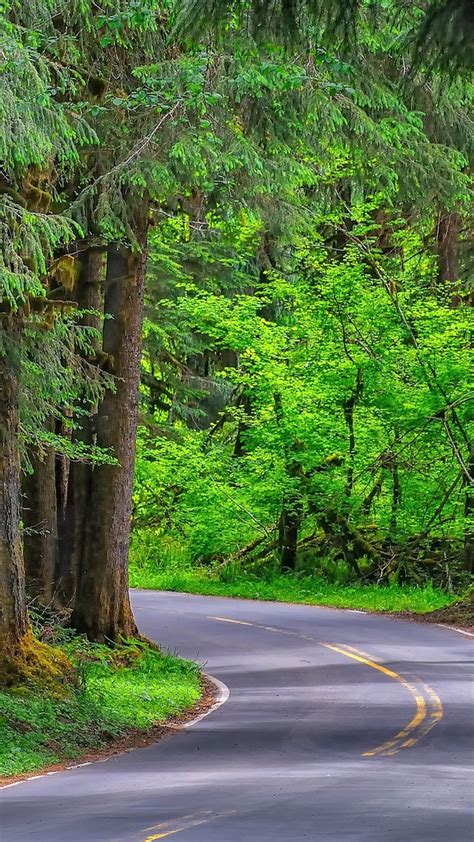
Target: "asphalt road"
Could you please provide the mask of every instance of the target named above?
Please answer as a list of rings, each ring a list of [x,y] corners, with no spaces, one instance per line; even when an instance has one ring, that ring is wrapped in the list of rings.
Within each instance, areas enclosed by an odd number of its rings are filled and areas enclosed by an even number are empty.
[[[398,842],[473,842],[474,830],[472,773],[474,764],[473,641],[453,631],[366,614],[319,608],[150,592],[135,592],[132,598],[141,630],[172,650],[196,660],[231,689],[228,701],[196,725],[155,745],[74,770],[32,780],[1,791],[1,842],[151,842],[168,838],[183,842]]]

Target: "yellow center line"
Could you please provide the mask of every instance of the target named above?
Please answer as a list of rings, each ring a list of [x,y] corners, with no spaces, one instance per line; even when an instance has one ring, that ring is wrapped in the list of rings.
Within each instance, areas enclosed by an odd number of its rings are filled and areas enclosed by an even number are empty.
[[[202,810],[198,812],[193,814],[189,814],[155,824],[151,826],[144,828],[142,832],[164,830],[162,829],[167,828],[171,825],[175,825],[182,822],[204,817],[205,815],[209,816],[213,815],[213,811],[207,810]]]
[[[379,754],[394,755],[402,748],[411,747],[437,724],[443,715],[443,707],[440,699],[433,689],[415,677],[416,682],[422,687],[429,698],[432,708],[429,713],[429,721],[425,722],[427,715],[427,700],[420,690],[401,675],[377,662],[372,655],[346,644],[335,645],[318,641],[314,638],[291,631],[249,622],[214,616],[209,616],[208,619],[254,627],[285,634],[312,641],[372,668],[397,681],[413,696],[416,706],[416,713],[404,728],[383,744],[363,753],[363,757],[371,757]],[[420,727],[424,721],[424,726]]]
[[[163,839],[170,835],[178,833],[186,829],[185,827],[175,829],[166,831],[162,833],[152,835],[147,837],[143,842],[155,842],[155,840]]]
[[[429,696],[432,707],[429,715],[428,722],[424,724],[421,730],[420,737],[429,733],[436,724],[442,719],[444,712],[442,703],[440,698],[433,688],[421,681],[419,682]],[[401,747],[407,747],[405,743]]]
[[[422,734],[421,732],[416,738],[413,738],[412,733],[425,719],[427,714],[426,701],[424,697],[416,688],[400,675],[396,672],[354,652],[349,652],[337,646],[323,643],[324,647],[330,649],[355,660],[378,671],[399,682],[403,687],[409,691],[415,700],[417,710],[415,714],[408,724],[390,740],[387,741],[373,749],[363,753],[363,756],[369,757],[384,753],[390,754],[395,753],[402,747],[412,747]],[[405,742],[400,743],[401,739]]]
[[[165,838],[168,836],[175,834],[202,824],[208,823],[213,817],[209,818],[206,818],[190,822],[188,822],[181,827],[176,828],[165,831],[161,833],[148,836],[142,842],[156,842],[154,841]]]
[[[368,653],[363,650],[356,648],[344,643],[345,644],[338,644],[345,650],[349,650],[365,657],[372,661],[377,662],[380,660],[371,654]]]
[[[253,626],[256,625],[250,622],[242,621],[241,621],[233,619],[220,617],[216,616],[209,616],[208,619],[211,619],[219,621],[224,622],[242,625],[249,626]]]
[[[166,829],[159,833],[150,835],[145,838],[142,842],[155,842],[159,840],[197,826],[208,823],[217,819],[226,817],[235,814],[235,809],[227,812],[217,814],[212,811],[202,811],[188,817],[186,816],[182,817],[166,822],[161,825],[156,825],[148,829],[158,829],[167,825],[181,823],[181,826]],[[194,818],[199,815],[204,816],[203,818]],[[189,818],[193,820],[184,821]]]

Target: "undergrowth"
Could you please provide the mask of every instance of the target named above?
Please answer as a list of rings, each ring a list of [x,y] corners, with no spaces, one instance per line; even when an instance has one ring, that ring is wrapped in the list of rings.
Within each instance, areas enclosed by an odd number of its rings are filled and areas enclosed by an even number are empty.
[[[449,605],[455,597],[428,584],[422,587],[392,584],[386,585],[332,582],[316,575],[274,574],[264,576],[236,571],[230,572],[225,569],[202,567],[180,569],[155,565],[149,560],[146,565],[132,564],[130,572],[131,587],[172,591],[179,591],[198,594],[299,603],[386,612],[411,611],[415,613],[425,613]]]
[[[145,729],[192,706],[200,698],[201,692],[198,667],[193,663],[165,654],[141,641],[133,640],[112,647],[89,643],[86,639],[63,629],[59,635],[60,650],[66,653],[76,669],[75,679],[68,683],[64,697],[58,698],[41,687],[26,683],[0,693],[0,776],[12,776],[36,770],[48,765],[78,758],[87,753],[103,748],[132,729]]]

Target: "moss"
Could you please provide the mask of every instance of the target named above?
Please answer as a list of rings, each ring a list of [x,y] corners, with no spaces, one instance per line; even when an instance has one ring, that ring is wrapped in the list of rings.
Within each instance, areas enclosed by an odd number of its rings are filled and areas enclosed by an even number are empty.
[[[56,647],[52,647],[37,640],[29,629],[21,640],[15,652],[9,657],[4,658],[0,667],[0,683],[7,687],[24,684],[46,689],[52,694],[60,698],[68,695],[70,685],[76,682],[76,672],[74,666],[64,652]]]

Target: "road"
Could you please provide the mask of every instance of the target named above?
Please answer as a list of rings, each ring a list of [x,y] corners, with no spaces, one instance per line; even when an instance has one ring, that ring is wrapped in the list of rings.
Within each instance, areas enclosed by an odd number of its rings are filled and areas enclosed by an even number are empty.
[[[193,727],[157,744],[83,767],[25,782],[2,791],[1,842],[151,842],[167,838],[182,842],[380,842],[472,842],[474,836],[472,772],[474,764],[473,641],[451,630],[366,614],[331,609],[153,592],[134,592],[133,601],[140,629],[166,647],[199,662],[231,690],[228,701]]]

